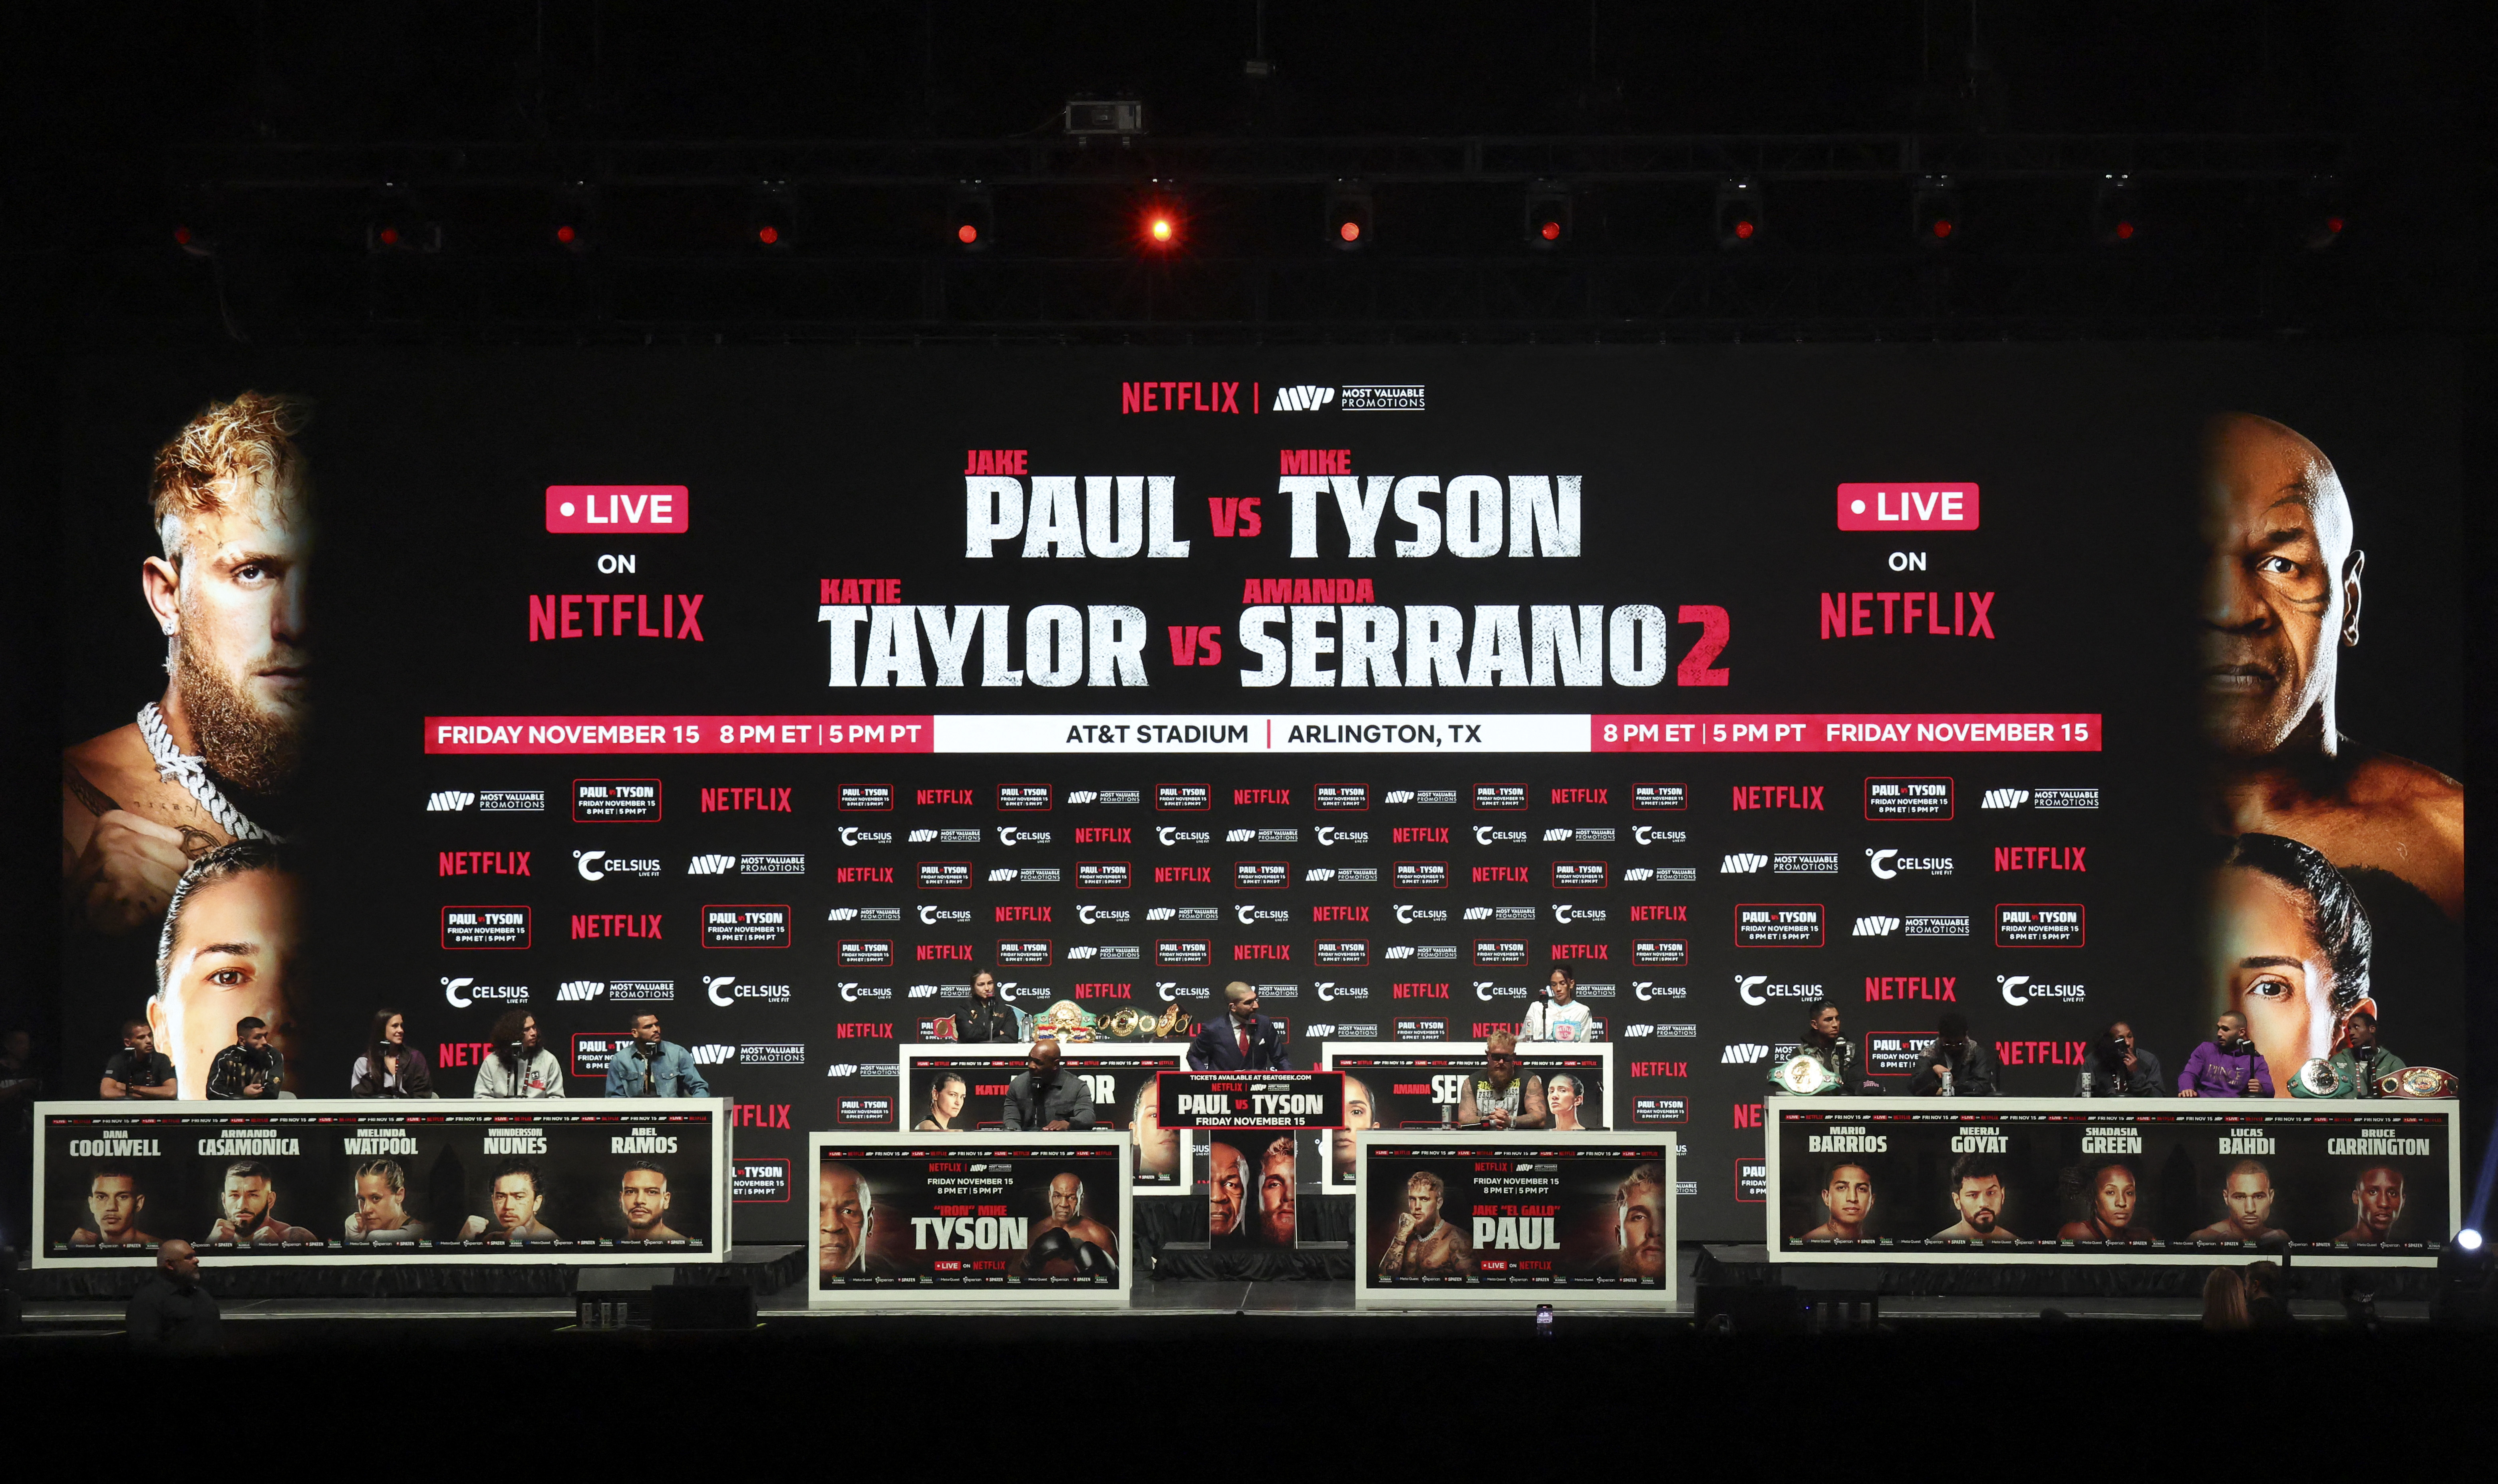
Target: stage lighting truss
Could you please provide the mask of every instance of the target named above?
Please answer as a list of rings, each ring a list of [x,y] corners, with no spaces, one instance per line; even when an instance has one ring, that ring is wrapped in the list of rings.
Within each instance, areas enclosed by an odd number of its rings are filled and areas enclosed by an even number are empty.
[[[990,188],[979,180],[959,182],[948,190],[945,235],[953,249],[960,252],[985,252],[993,245],[996,231],[994,202]]]
[[[1329,186],[1327,199],[1326,223],[1327,241],[1337,250],[1350,252],[1361,250],[1371,240],[1374,222],[1374,204],[1370,189],[1360,181],[1338,180]]]
[[[1958,187],[1949,175],[1928,175],[1916,177],[1911,188],[1911,229],[1916,242],[1932,250],[1954,245],[1965,234]]]
[[[1529,248],[1541,251],[1556,250],[1568,245],[1572,236],[1573,197],[1568,186],[1557,180],[1542,179],[1531,183],[1526,192],[1523,210],[1523,241]]]
[[[2139,194],[2129,175],[2111,174],[2102,177],[2097,187],[2093,210],[2094,235],[2100,244],[2110,246],[2127,246],[2140,241],[2144,224]]]
[[[1760,188],[1755,180],[1745,177],[1722,181],[1715,190],[1714,222],[1717,240],[1721,247],[1732,249],[1752,245],[1760,241],[1763,228]]]
[[[443,238],[441,222],[419,200],[416,193],[401,183],[387,182],[374,192],[367,213],[365,237],[367,251],[372,255],[431,254],[440,252]]]

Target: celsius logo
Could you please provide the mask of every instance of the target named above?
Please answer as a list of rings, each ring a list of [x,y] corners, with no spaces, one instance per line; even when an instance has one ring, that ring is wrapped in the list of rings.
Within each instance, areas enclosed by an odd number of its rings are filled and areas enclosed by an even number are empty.
[[[448,1004],[455,1008],[466,1008],[477,1001],[496,1001],[525,1005],[529,999],[529,989],[525,985],[498,985],[477,984],[473,978],[440,978]]]
[[[707,997],[716,1005],[723,1007],[729,1006],[733,1001],[732,995],[726,991],[735,982],[734,976],[704,976]]]
[[[2086,998],[2086,986],[2080,984],[2034,984],[2030,976],[1999,976],[1998,978],[2002,999],[2006,1004],[2017,1008],[2037,1000],[2048,1000],[2081,1004]]]
[[[849,847],[860,845],[889,845],[893,843],[893,836],[890,830],[865,828],[860,826],[843,825],[838,828],[838,836],[844,846]]]
[[[464,810],[476,801],[476,793],[465,791],[436,791],[430,794],[427,808],[429,812],[447,812]]]
[[[1720,868],[1721,874],[1743,874],[1758,872],[1768,859],[1765,855],[1745,853],[1724,855]]]
[[[1279,387],[1270,411],[1317,410],[1333,403],[1337,396],[1337,390],[1331,386],[1297,385]]]
[[[1367,999],[1367,986],[1339,985],[1329,981],[1318,981],[1315,985],[1317,997],[1323,1002],[1331,1002],[1337,999]]]
[[[1681,999],[1686,996],[1681,986],[1662,986],[1649,981],[1633,981],[1634,996],[1639,1001]]]
[[[1868,848],[1866,852],[1870,870],[1878,879],[1891,880],[1905,873],[1915,873],[1933,876],[1944,876],[1954,874],[1954,857],[1903,856],[1897,850]]]
[[[1391,804],[1402,804],[1414,802],[1415,796],[1414,790],[1390,790],[1384,795],[1384,802]]]
[[[1746,1005],[1760,1006],[1767,1003],[1766,998],[1756,994],[1755,990],[1767,982],[1767,976],[1736,976],[1739,995]]]
[[[2023,789],[1992,789],[1985,791],[1980,807],[1986,809],[2011,809],[2018,808],[2027,803],[2031,796],[2031,791]]]
[[[599,864],[606,853],[602,851],[594,850],[584,852],[574,852],[578,876],[587,881],[597,881],[603,879],[605,873]]]
[[[862,999],[891,999],[892,993],[890,986],[875,985],[863,985],[855,982],[840,982],[839,986],[840,997],[845,1004],[854,1003]]]
[[[1478,1001],[1488,1002],[1501,998],[1526,998],[1527,992],[1523,985],[1502,985],[1490,981],[1476,981],[1473,986]]]
[[[733,1047],[716,1044],[703,1044],[690,1048],[690,1054],[698,1065],[718,1065],[729,1061],[736,1052]]]
[[[1769,1047],[1758,1044],[1743,1043],[1725,1046],[1721,1054],[1721,1064],[1734,1064],[1748,1065],[1760,1063],[1769,1053]]]
[[[1897,931],[1901,924],[1901,919],[1895,917],[1879,916],[1869,916],[1856,919],[1853,930],[1853,936],[1887,936]]]
[[[557,997],[559,1001],[586,1001],[603,996],[606,987],[605,982],[592,981],[563,982],[560,986]]]

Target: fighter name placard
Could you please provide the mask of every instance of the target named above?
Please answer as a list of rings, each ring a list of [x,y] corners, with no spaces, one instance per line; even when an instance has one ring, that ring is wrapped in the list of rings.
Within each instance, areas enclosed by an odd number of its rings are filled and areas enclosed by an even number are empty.
[[[159,1240],[184,1237],[212,1264],[667,1263],[711,1260],[729,1247],[728,1103],[721,1099],[582,1100],[335,1100],[206,1104],[94,1102],[38,1104],[34,1178],[38,1267],[149,1266]]]
[[[1572,1305],[1671,1306],[1677,1293],[1676,1141],[1672,1134],[1562,1138],[1533,1133],[1405,1134],[1369,1130],[1359,1135],[1356,1219],[1357,1307],[1481,1306],[1490,1299],[1567,1298]]]
[[[2249,1260],[2277,1250],[2343,1265],[2433,1266],[2461,1216],[2454,1101],[2337,1102],[2245,1099],[1770,1098],[1767,1102],[1769,1246],[1774,1259],[1873,1262],[2207,1264]]]
[[[1159,1118],[1164,1128],[1209,1130],[1240,1129],[1285,1131],[1337,1128],[1344,1122],[1343,1078],[1329,1071],[1218,1072],[1193,1071],[1165,1072],[1158,1077]]]
[[[1125,1137],[1106,1133],[947,1133],[840,1135],[817,1132],[809,1136],[817,1205],[810,1305],[868,1307],[993,1302],[1014,1306],[1117,1307],[1126,1305],[1131,1287],[1129,1162]]]

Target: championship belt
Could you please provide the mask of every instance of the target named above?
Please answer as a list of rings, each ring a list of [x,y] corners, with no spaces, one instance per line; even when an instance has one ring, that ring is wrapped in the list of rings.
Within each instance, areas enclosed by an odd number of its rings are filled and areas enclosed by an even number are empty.
[[[2301,1066],[2295,1076],[2295,1090],[2307,1096],[2319,1098],[2333,1098],[2342,1095],[2343,1081],[2325,1058],[2319,1057],[2310,1059]]]
[[[1034,1039],[1041,1039],[1044,1034],[1063,1043],[1084,1043],[1094,1041],[1097,1036],[1098,1017],[1070,1001],[1059,1001],[1034,1019]]]
[[[932,1021],[930,1027],[930,1040],[937,1042],[956,1042],[960,1039],[953,1016],[947,1016]]]
[[[1782,1091],[1799,1096],[1818,1095],[1841,1086],[1841,1080],[1819,1059],[1809,1054],[1799,1054],[1775,1070],[1771,1079]]]
[[[2439,1099],[2455,1097],[2459,1091],[2459,1079],[2455,1074],[2432,1067],[2414,1066],[2381,1077],[2376,1083],[2380,1097],[2391,1099]]]

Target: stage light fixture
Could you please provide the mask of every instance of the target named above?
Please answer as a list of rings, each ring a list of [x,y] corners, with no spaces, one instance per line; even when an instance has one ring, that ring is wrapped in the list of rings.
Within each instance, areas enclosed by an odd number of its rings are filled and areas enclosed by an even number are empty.
[[[1924,246],[1937,249],[1949,245],[1964,232],[1959,192],[1951,177],[1944,175],[1929,175],[1916,177],[1911,194],[1911,223],[1913,236]]]
[[[1148,250],[1167,251],[1178,247],[1187,237],[1188,214],[1184,198],[1165,182],[1155,181],[1137,201],[1136,226],[1141,244]]]
[[[1573,200],[1569,188],[1560,182],[1547,179],[1535,181],[1528,188],[1524,202],[1523,236],[1526,246],[1538,250],[1554,250],[1567,245],[1572,236]]]
[[[596,242],[597,199],[595,191],[583,182],[575,182],[558,190],[553,201],[548,231],[550,240],[557,248],[577,256],[587,254]]]
[[[1145,107],[1138,100],[1098,100],[1076,99],[1066,103],[1063,114],[1063,130],[1069,136],[1113,136],[1125,139],[1146,133]]]
[[[2098,186],[2093,210],[2094,233],[2100,244],[2114,246],[2127,245],[2139,240],[2143,227],[2140,198],[2129,175],[2111,174],[2102,177]]]
[[[2467,1252],[2477,1252],[2482,1248],[2483,1240],[2481,1233],[2471,1228],[2464,1228],[2456,1234],[2456,1244]]]
[[[767,181],[755,186],[750,201],[748,239],[751,244],[764,251],[786,252],[796,245],[799,229],[796,198],[784,181]]]
[[[1748,177],[1721,181],[1716,190],[1714,221],[1720,247],[1733,248],[1748,245],[1759,241],[1763,224],[1759,186]]]
[[[990,189],[980,181],[962,181],[950,188],[947,197],[946,235],[958,251],[979,252],[988,250],[995,239],[994,202]]]
[[[1374,215],[1374,204],[1369,188],[1358,181],[1339,180],[1330,185],[1328,193],[1326,220],[1328,241],[1340,251],[1359,251],[1371,240]]]
[[[399,182],[388,182],[375,191],[368,211],[365,237],[368,254],[429,254],[440,251],[442,241],[442,224],[424,209],[413,191]]]

